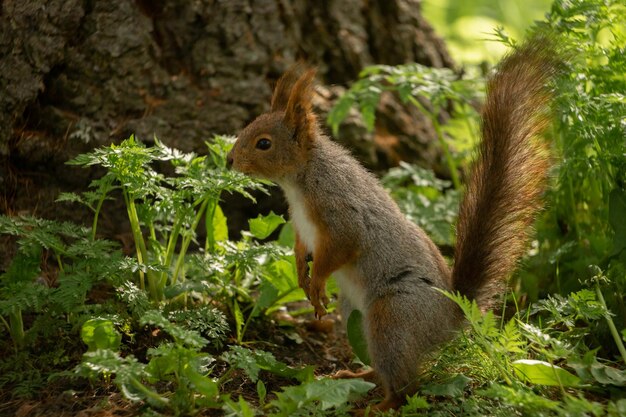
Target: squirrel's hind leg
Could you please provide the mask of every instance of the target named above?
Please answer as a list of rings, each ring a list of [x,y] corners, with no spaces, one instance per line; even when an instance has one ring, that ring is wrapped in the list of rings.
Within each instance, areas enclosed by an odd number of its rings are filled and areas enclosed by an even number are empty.
[[[440,345],[453,337],[459,325],[455,304],[430,286],[423,285],[400,292],[390,292],[372,301],[365,316],[365,332],[372,364],[385,392],[385,400],[379,405],[379,409],[392,408],[403,403],[407,395],[413,395],[417,390],[419,377],[424,361]]]

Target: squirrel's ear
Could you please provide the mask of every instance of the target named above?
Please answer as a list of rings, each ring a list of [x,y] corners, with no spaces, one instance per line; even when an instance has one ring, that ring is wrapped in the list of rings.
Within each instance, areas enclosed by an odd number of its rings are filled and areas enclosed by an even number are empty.
[[[292,88],[298,80],[303,70],[303,65],[300,63],[296,63],[289,68],[279,79],[275,87],[271,101],[271,111],[273,112],[286,110]]]
[[[284,121],[290,127],[294,129],[296,139],[299,140],[303,137],[313,138],[313,135],[316,121],[316,117],[312,109],[313,82],[315,77],[316,69],[309,69],[297,79],[291,90],[285,111]]]

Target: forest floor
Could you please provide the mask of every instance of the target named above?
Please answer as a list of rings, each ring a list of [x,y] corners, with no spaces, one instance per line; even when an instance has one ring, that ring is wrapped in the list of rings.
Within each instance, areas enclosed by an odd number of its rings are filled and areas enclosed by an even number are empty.
[[[357,369],[359,365],[351,364],[353,355],[345,334],[345,327],[338,316],[332,313],[321,320],[314,319],[312,313],[296,320],[285,312],[278,312],[272,319],[256,322],[260,325],[250,329],[249,338],[250,344],[273,354],[276,359],[293,367],[315,366],[315,376],[329,376],[342,369]],[[141,404],[127,400],[117,389],[113,383],[105,384],[101,381],[91,384],[85,379],[61,377],[53,380],[41,390],[38,398],[20,399],[12,399],[10,391],[0,393],[0,416],[31,417],[55,416],[60,417],[123,417],[140,415],[144,410]],[[235,399],[240,396],[250,403],[258,406],[258,397],[256,385],[250,381],[243,371],[239,370],[229,378],[221,388],[221,392],[229,395]],[[268,401],[275,398],[274,391],[279,391],[289,381],[266,371],[262,376],[268,393]],[[370,400],[382,397],[382,390],[378,388],[371,391],[367,397],[360,400],[363,406]],[[74,352],[70,353],[76,365],[80,362],[84,348],[80,342]],[[204,409],[197,416],[215,416],[224,415],[221,409]],[[228,369],[227,364],[218,359],[215,375],[219,376]],[[155,341],[154,335],[142,335]],[[146,345],[141,342],[142,348],[145,354]],[[138,356],[142,355],[141,351],[132,353]]]

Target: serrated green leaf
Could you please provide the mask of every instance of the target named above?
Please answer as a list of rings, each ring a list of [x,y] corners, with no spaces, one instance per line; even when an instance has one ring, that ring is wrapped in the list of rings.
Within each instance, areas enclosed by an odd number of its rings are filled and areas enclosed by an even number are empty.
[[[249,220],[249,224],[250,232],[258,239],[266,239],[277,227],[286,222],[283,216],[277,215],[272,211],[266,216],[259,215],[257,218]]]

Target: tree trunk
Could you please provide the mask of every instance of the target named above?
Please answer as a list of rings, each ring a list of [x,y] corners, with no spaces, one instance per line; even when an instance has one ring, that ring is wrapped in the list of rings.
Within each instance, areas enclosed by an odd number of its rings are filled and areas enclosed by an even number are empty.
[[[327,0],[314,2],[303,0],[135,0],[0,0],[0,183],[2,203],[0,211],[33,214],[45,217],[76,217],[53,202],[59,191],[83,188],[99,173],[65,166],[64,162],[78,153],[128,137],[132,132],[146,142],[155,135],[168,145],[184,150],[204,152],[204,142],[214,133],[233,134],[269,107],[272,84],[291,63],[300,59],[319,68],[321,111],[328,110],[335,93],[354,79],[363,67],[374,63],[393,64],[416,62],[435,67],[453,66],[443,44],[421,16],[419,0]],[[437,163],[437,152],[431,144],[434,134],[428,121],[414,110],[403,110],[391,101],[381,113],[377,131],[369,134],[358,121],[344,125],[338,138],[353,148],[358,144],[357,155],[371,168],[382,168],[395,164],[399,158]]]

